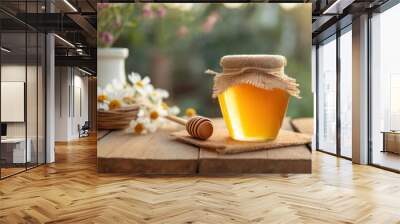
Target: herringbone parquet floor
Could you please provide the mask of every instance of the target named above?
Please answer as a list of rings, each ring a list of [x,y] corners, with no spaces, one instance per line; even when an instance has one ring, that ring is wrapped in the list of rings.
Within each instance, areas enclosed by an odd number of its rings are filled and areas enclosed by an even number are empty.
[[[165,223],[374,223],[400,223],[400,175],[367,166],[352,165],[350,161],[339,159],[319,152],[313,153],[313,175],[246,175],[238,177],[135,177],[124,175],[108,175],[96,173],[96,148],[95,138],[90,138],[83,141],[57,146],[57,163],[40,167],[22,174],[0,181],[0,223]]]

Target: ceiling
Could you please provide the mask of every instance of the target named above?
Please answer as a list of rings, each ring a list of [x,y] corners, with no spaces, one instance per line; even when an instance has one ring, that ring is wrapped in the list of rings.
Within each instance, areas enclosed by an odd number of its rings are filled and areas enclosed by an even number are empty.
[[[333,35],[338,29],[342,29],[352,23],[352,18],[366,12],[372,11],[389,1],[387,0],[313,0],[312,13],[313,13],[312,20],[312,30],[313,44],[319,43],[321,41]]]
[[[20,33],[27,31],[28,42],[31,38],[28,32],[41,33],[48,32],[57,34],[55,41],[56,67],[59,65],[78,66],[96,75],[96,56],[96,36],[97,21],[96,0],[47,0],[47,5],[45,0],[0,0],[0,19],[3,43],[7,42],[7,48],[11,48],[12,52],[6,56],[10,57],[21,58],[20,55],[26,55],[25,48],[25,35]],[[28,43],[27,50],[29,58],[31,58],[30,52],[36,51],[36,47]]]

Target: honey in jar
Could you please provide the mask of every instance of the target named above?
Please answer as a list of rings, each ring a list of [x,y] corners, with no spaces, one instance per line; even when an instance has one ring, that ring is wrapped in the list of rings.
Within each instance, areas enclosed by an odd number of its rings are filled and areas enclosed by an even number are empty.
[[[230,134],[233,139],[241,141],[263,141],[275,139],[279,132],[284,117],[287,110],[289,99],[291,95],[298,97],[299,92],[298,85],[295,80],[284,74],[283,69],[286,63],[286,59],[282,56],[274,55],[232,55],[221,58],[221,65],[223,68],[223,73],[218,73],[210,71],[207,72],[216,75],[214,81],[214,91],[213,96],[218,98],[223,117]]]

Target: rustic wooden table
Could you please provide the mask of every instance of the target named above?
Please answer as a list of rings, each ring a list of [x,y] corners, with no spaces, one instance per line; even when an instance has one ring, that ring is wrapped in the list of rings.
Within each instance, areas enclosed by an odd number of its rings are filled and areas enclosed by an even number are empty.
[[[98,132],[97,156],[98,156],[98,171],[108,173],[129,173],[139,175],[211,175],[232,174],[255,173],[311,173],[311,151],[304,145],[273,149],[229,155],[222,155],[215,152],[178,142],[168,134],[177,129],[175,125],[152,134],[134,136],[123,131],[102,131]],[[286,119],[282,128],[292,130],[289,119]]]

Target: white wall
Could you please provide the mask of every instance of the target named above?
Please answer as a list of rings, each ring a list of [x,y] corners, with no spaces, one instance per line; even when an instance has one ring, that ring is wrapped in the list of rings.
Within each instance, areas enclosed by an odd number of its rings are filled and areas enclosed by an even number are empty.
[[[1,81],[11,81],[26,82],[25,77],[26,71],[30,74],[36,74],[36,67],[32,66],[18,65],[2,65],[1,70]],[[7,122],[7,133],[8,137],[25,137],[25,130],[26,122]],[[34,111],[36,111],[36,88],[27,88],[27,106],[35,107]],[[27,119],[29,123],[28,125],[28,129],[31,128],[36,130],[36,123],[37,117],[36,113],[27,113]],[[28,75],[28,81],[29,86],[36,86],[36,80],[31,80]],[[30,133],[34,133],[28,130],[28,138]],[[7,110],[7,108],[2,108],[2,110]],[[33,111],[31,107],[31,110],[29,112]]]
[[[18,81],[25,82],[26,67],[21,65],[2,65],[1,68],[1,80],[4,81]],[[14,123],[8,123],[7,126],[7,136],[10,137],[25,137],[25,123],[23,122],[18,122]],[[3,111],[7,108],[2,108]]]
[[[68,105],[69,96],[68,96],[70,80],[68,74],[68,67],[56,67],[55,70],[55,128],[55,141],[68,141],[69,126],[68,122],[69,112],[69,103]]]
[[[85,121],[88,121],[88,78],[80,75],[83,73],[79,73],[79,75],[76,75],[77,70],[75,70],[74,81],[73,86],[74,84],[74,93],[73,91],[74,96],[72,96],[74,100],[74,106],[72,109],[72,125],[71,123],[72,128],[71,132],[72,136],[77,137],[79,136],[78,127],[77,129],[78,124],[83,125]]]
[[[79,138],[78,125],[83,125],[88,119],[88,78],[85,76],[77,69],[69,67],[56,67],[56,75],[55,108],[55,141],[70,141]]]
[[[44,75],[42,72],[42,67],[20,65],[18,64],[5,64],[1,66],[1,81],[20,82],[24,82],[26,85],[26,106],[22,106],[19,112],[24,113],[26,112],[27,118],[25,121],[19,122],[7,122],[7,137],[14,138],[24,138],[25,134],[29,140],[32,153],[32,161],[35,162],[37,157],[40,163],[44,163],[45,138],[44,140],[45,133],[44,126],[45,126],[44,109],[45,90],[43,89],[44,85]],[[6,111],[13,109],[2,106],[1,110],[13,113],[13,111]],[[20,90],[20,94],[24,94],[24,90]],[[2,98],[7,96],[2,95]]]

